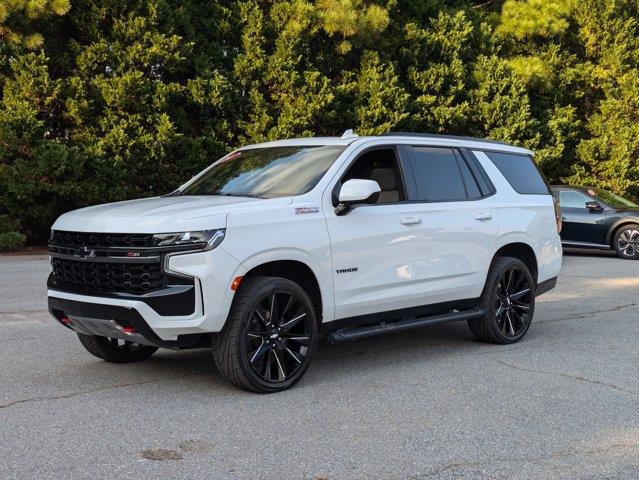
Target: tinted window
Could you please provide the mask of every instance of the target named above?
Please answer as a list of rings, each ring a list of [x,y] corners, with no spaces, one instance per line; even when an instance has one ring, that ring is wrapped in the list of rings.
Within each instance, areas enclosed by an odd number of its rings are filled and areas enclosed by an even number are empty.
[[[432,147],[416,147],[412,148],[411,164],[417,186],[417,192],[420,200],[435,201],[455,201],[467,199],[466,193],[456,155],[452,149]]]
[[[521,194],[549,194],[550,190],[545,180],[531,158],[526,155],[522,155],[507,153],[502,153],[486,152],[486,154],[494,163],[508,181],[515,191]]]
[[[479,189],[477,182],[474,177],[465,161],[461,160],[460,159],[459,164],[463,178],[466,189],[467,195],[469,199],[476,199],[481,198],[482,195]]]
[[[590,198],[581,193],[574,191],[559,191],[560,201],[560,206],[567,208],[586,208],[586,202],[592,201]]]
[[[181,195],[215,195],[248,196],[266,198],[300,195],[309,191],[313,188],[343,151],[345,147],[323,146],[290,146],[288,147],[256,148],[237,151],[230,154],[218,161],[192,184],[182,191]]]

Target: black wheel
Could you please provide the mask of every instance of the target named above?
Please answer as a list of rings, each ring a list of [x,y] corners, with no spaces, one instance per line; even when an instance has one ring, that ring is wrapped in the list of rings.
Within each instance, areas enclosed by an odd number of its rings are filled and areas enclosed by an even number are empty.
[[[156,352],[158,348],[113,338],[95,336],[78,333],[78,336],[85,349],[95,356],[104,360],[115,363],[125,363],[134,362],[146,359]]]
[[[639,225],[635,224],[629,224],[621,227],[616,231],[613,240],[612,245],[618,256],[624,259],[639,259]]]
[[[468,321],[468,325],[477,340],[500,344],[508,344],[517,342],[525,335],[529,328],[534,314],[535,298],[535,288],[534,281],[526,265],[518,259],[509,257],[498,257],[493,262],[489,271],[482,296],[482,306],[486,314],[481,318]]]
[[[310,365],[317,343],[317,318],[311,301],[306,292],[298,285],[290,280],[274,277],[255,277],[244,280],[237,292],[224,330],[212,340],[214,362],[221,374],[236,386],[255,392],[266,393],[281,391],[294,385],[304,374]]]

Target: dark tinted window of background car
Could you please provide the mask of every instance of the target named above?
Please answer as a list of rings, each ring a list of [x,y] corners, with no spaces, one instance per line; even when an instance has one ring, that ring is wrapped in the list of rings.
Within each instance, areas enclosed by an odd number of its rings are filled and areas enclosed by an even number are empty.
[[[530,156],[517,154],[508,153],[486,152],[486,154],[493,162],[508,181],[515,191],[521,194],[551,194],[550,189],[545,179]]]
[[[466,191],[457,158],[453,150],[448,148],[430,147],[413,147],[411,154],[411,165],[415,178],[419,200],[434,201],[458,201],[467,199]]]

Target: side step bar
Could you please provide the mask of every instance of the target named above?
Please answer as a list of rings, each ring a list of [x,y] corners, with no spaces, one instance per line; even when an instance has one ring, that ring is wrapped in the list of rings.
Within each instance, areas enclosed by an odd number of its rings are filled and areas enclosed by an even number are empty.
[[[367,326],[341,329],[328,333],[325,337],[332,343],[337,343],[356,340],[393,331],[400,331],[423,326],[455,321],[461,321],[480,317],[484,315],[484,310],[480,308],[474,308],[466,310],[451,312],[443,314],[429,316],[416,318],[410,318],[397,321]]]

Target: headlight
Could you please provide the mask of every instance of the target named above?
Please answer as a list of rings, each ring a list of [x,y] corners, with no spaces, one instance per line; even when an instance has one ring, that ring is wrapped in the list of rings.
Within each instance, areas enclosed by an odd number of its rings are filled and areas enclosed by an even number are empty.
[[[213,230],[196,231],[160,234],[154,234],[154,246],[160,247],[169,246],[189,246],[197,247],[208,250],[215,248],[222,242],[225,236],[225,229],[217,229]]]

